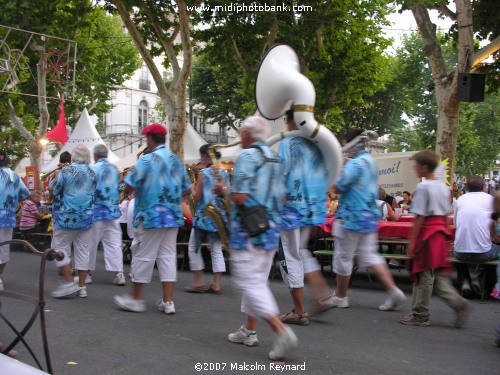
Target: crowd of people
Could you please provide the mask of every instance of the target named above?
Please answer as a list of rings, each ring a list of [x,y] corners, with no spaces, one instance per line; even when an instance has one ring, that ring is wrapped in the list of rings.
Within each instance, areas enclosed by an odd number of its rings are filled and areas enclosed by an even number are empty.
[[[225,170],[213,164],[220,155],[207,145],[200,148],[200,167],[196,181],[191,183],[182,161],[165,147],[167,131],[162,125],[153,124],[143,129],[148,150],[121,183],[119,171],[107,160],[108,148],[101,144],[92,149],[94,164],[90,166],[91,152],[83,145],[76,145],[69,160],[62,160],[62,167],[53,177],[49,189],[52,198],[53,248],[66,256],[55,264],[60,268],[61,282],[51,294],[55,299],[75,295],[84,299],[96,268],[97,247],[102,244],[106,271],[113,272],[113,283],[119,286],[126,284],[123,268],[122,239],[132,240],[131,293],[114,296],[114,304],[123,311],[145,312],[144,288],[151,282],[156,263],[162,288],[162,296],[156,302],[157,309],[167,315],[175,314],[174,296],[176,273],[178,230],[184,225],[186,214],[194,216],[188,245],[189,265],[194,280],[185,292],[222,294],[221,276],[226,270],[222,249],[230,250],[231,277],[241,296],[241,312],[246,316],[243,324],[228,336],[228,341],[251,347],[258,344],[257,323],[263,319],[276,335],[268,358],[281,361],[299,342],[290,325],[308,325],[310,315],[320,314],[329,309],[349,307],[348,288],[356,255],[359,264],[376,275],[387,291],[387,299],[377,307],[382,311],[394,310],[407,299],[402,290],[398,288],[384,259],[378,255],[377,227],[380,220],[398,220],[399,213],[410,211],[415,217],[411,244],[408,249],[410,275],[414,283],[411,313],[402,317],[399,323],[416,326],[430,326],[429,302],[433,290],[456,312],[455,327],[462,327],[468,318],[469,304],[453,287],[450,280],[449,244],[452,236],[448,219],[453,203],[457,233],[455,237],[455,257],[480,262],[498,257],[499,228],[499,195],[486,197],[484,180],[476,176],[468,178],[468,193],[453,200],[453,192],[433,175],[439,159],[429,150],[419,152],[413,156],[415,173],[425,180],[416,186],[416,192],[401,191],[392,197],[377,185],[378,174],[375,162],[362,143],[353,148],[333,187],[327,186],[326,163],[317,145],[302,136],[285,137],[276,153],[265,143],[270,127],[264,118],[253,115],[242,122],[240,134],[243,151],[236,160],[231,178]],[[18,176],[6,167],[6,152],[0,151],[0,207],[0,242],[12,239],[17,202],[25,200],[20,226],[23,231],[39,230],[37,220],[45,216],[37,211],[42,195],[36,191],[30,193]],[[336,275],[336,290],[331,291],[307,245],[311,227],[325,222],[327,216],[334,216],[335,251],[332,268]],[[283,281],[290,291],[294,309],[281,314],[267,280],[277,251]],[[213,278],[208,285],[204,280],[204,261],[201,251],[202,242],[210,244]],[[304,287],[306,280],[311,287],[314,304],[308,312],[304,303]],[[0,251],[0,278],[9,259],[9,246],[1,246]],[[341,138],[344,145],[361,135],[361,130],[351,129]],[[289,131],[297,130],[293,110],[288,110],[286,120]],[[465,269],[459,269],[462,284],[473,283]],[[192,196],[197,208],[192,213],[183,197]],[[119,184],[124,186],[124,200],[120,202]],[[498,282],[494,294],[498,296]]]

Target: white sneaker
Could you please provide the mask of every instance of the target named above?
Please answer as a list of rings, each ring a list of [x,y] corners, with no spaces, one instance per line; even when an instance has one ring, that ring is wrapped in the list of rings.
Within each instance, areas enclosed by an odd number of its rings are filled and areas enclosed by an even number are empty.
[[[84,287],[78,287],[77,294],[78,297],[82,298],[86,298],[87,296],[86,286],[82,286]]]
[[[156,303],[157,306],[159,310],[164,312],[164,313],[168,315],[175,314],[175,306],[173,302],[174,301],[170,301],[164,302],[163,299],[159,299]]]
[[[3,291],[4,289],[4,285],[2,280],[0,277],[0,291]]]
[[[137,312],[145,312],[146,308],[144,300],[135,300],[130,297],[131,296],[125,295],[120,296],[116,295],[115,297],[114,295],[114,301],[117,306],[121,309],[126,311]]]
[[[87,273],[85,280],[85,284],[91,284],[93,283],[92,276],[90,273]],[[74,277],[74,282],[79,283],[79,277],[78,275]]]
[[[126,283],[125,277],[123,273],[124,272],[121,272],[116,274],[114,280],[114,284],[120,286],[124,286]]]
[[[258,344],[258,340],[257,336],[256,331],[251,331],[246,329],[244,325],[242,325],[237,331],[228,335],[228,340],[231,342],[245,345],[250,347],[257,346]]]
[[[379,310],[384,311],[389,311],[393,310],[399,305],[405,302],[407,299],[404,293],[398,288],[396,288],[393,292],[389,294],[389,298],[385,301],[385,303],[379,306]]]
[[[331,296],[326,298],[319,301],[320,305],[341,308],[348,308],[349,306],[348,296],[341,298],[337,297],[335,293],[334,292]]]
[[[290,327],[284,326],[285,330],[284,332],[275,336],[275,340],[273,344],[273,347],[269,354],[269,358],[272,360],[281,360],[285,357],[287,353],[298,345],[298,339]]]
[[[70,296],[76,293],[77,293],[78,289],[78,284],[77,284],[73,282],[69,282],[64,283],[61,283],[52,293],[51,291],[51,296],[54,298],[62,298]]]

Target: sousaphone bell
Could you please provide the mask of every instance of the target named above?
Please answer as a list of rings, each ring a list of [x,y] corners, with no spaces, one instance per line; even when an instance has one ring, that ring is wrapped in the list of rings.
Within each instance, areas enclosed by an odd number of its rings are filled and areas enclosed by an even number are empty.
[[[323,155],[327,169],[327,178],[328,186],[332,186],[342,167],[342,149],[336,137],[324,126],[318,123],[314,118],[315,92],[314,86],[308,78],[300,73],[300,67],[298,58],[294,50],[287,45],[277,44],[270,49],[266,54],[260,65],[255,86],[255,97],[258,110],[263,117],[269,120],[274,120],[283,116],[293,103],[294,115],[294,120],[300,130],[277,134],[266,141],[269,146],[286,137],[299,136],[305,138],[318,145]]]

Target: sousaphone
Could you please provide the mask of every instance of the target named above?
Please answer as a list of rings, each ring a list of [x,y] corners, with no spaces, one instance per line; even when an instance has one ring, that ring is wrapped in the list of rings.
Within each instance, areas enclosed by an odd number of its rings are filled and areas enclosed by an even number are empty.
[[[299,130],[278,134],[268,139],[266,144],[271,145],[286,137],[299,136],[305,138],[318,145],[324,157],[328,176],[327,182],[329,187],[333,185],[342,167],[342,149],[336,137],[324,126],[318,123],[314,118],[315,92],[314,86],[308,78],[300,73],[300,67],[298,58],[294,50],[287,45],[277,44],[270,49],[266,54],[260,65],[255,86],[255,97],[258,110],[263,117],[269,120],[275,120],[283,116],[293,103],[294,113],[294,118]]]

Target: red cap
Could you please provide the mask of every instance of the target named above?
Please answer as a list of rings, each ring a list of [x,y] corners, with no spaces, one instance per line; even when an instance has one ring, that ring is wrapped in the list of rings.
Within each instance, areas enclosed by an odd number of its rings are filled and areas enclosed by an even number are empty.
[[[166,128],[159,124],[157,124],[155,123],[148,126],[141,131],[141,134],[145,135],[150,134],[166,135],[168,133],[167,132]]]

